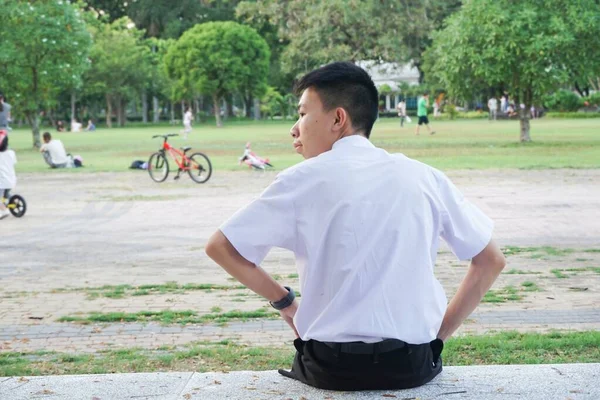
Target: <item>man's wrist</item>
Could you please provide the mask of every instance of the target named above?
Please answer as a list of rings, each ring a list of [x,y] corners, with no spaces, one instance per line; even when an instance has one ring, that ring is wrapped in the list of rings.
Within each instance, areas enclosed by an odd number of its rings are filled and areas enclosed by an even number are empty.
[[[275,301],[271,301],[269,302],[272,307],[278,310],[281,310],[288,307],[293,304],[294,298],[295,300],[295,295],[294,290],[287,286],[283,286],[288,292],[284,297],[279,300]]]

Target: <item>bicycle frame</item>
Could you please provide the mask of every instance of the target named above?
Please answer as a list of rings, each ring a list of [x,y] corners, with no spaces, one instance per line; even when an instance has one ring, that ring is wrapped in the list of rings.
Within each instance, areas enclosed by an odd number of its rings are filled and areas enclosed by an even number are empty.
[[[185,153],[173,147],[168,143],[166,137],[163,143],[162,151],[168,153],[178,166],[179,169],[186,171],[190,169],[189,160]]]

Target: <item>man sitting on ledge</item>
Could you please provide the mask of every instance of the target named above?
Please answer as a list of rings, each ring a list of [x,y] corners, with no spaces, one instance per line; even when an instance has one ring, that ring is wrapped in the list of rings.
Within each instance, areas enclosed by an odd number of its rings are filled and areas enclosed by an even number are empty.
[[[208,242],[205,252],[230,274],[256,293],[268,299],[294,331],[296,353],[291,372],[280,370],[281,374],[322,389],[343,390],[403,389],[423,385],[435,377],[442,369],[441,355],[443,344],[477,306],[505,265],[504,256],[492,239],[493,222],[468,201],[442,172],[399,154],[394,155],[374,146],[368,139],[377,116],[378,93],[370,77],[364,70],[350,63],[333,63],[308,73],[297,83],[299,119],[291,130],[294,148],[307,160],[280,173],[262,195],[224,223]],[[442,286],[433,274],[440,236],[446,241],[455,255],[462,260],[472,259],[470,267],[449,306]],[[280,285],[259,266],[273,246],[291,250],[295,253],[303,302],[298,304],[291,289]]]

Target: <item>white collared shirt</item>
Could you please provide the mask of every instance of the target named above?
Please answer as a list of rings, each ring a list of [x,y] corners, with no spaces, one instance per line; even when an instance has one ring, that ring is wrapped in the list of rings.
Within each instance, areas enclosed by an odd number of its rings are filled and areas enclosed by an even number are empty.
[[[446,241],[455,255],[462,260],[469,259],[481,252],[492,238],[493,222],[463,196],[445,175],[432,167],[398,154],[390,154],[374,145],[363,136],[355,135],[338,140],[331,150],[281,172],[273,183],[258,198],[232,216],[220,229],[242,256],[258,266],[273,246],[294,251],[300,280],[301,300],[294,322],[301,339],[337,342],[372,342],[393,338],[416,344],[426,343],[436,338],[446,309],[447,301],[444,290],[433,274],[440,236]]]

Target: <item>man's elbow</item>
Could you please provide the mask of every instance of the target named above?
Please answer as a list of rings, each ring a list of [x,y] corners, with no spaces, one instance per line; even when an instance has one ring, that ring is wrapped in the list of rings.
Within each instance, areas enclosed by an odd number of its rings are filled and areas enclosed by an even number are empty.
[[[494,264],[498,271],[502,271],[505,268],[506,264],[506,259],[503,253],[502,252],[498,252],[500,253],[495,257]]]
[[[209,239],[205,248],[205,252],[207,256],[216,261],[222,253],[225,246],[226,237],[220,231],[216,231]]]

